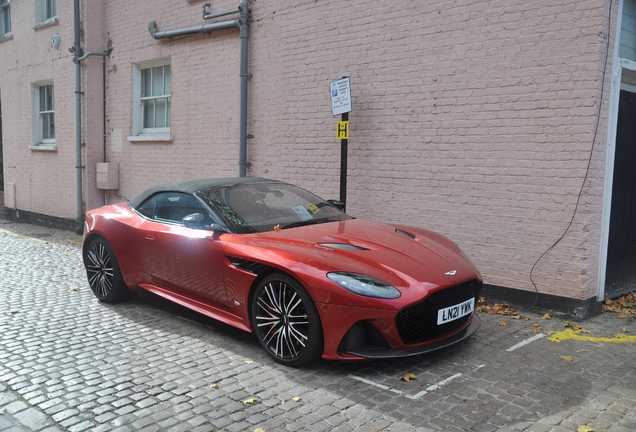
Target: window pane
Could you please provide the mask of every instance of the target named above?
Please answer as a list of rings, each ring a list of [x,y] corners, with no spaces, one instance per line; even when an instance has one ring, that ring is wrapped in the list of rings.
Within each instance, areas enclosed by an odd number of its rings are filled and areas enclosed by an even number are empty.
[[[46,97],[46,91],[45,86],[40,86],[39,89],[39,112],[46,111],[45,103]]]
[[[163,95],[163,66],[159,66],[161,67],[156,67],[152,68],[153,77],[152,90],[152,96],[156,96]]]
[[[171,94],[171,66],[167,64],[164,68],[165,77],[164,78],[164,93],[162,94],[169,95]]]
[[[166,127],[171,127],[171,100],[169,97],[167,100],[167,122]]]
[[[42,114],[42,135],[43,139],[51,139],[55,138],[54,113]]]
[[[165,119],[166,115],[166,99],[157,99],[155,106],[155,127],[159,128],[162,127],[166,127],[166,123]]]
[[[55,0],[45,0],[45,19],[48,19],[56,16],[56,7]]]
[[[55,109],[54,104],[54,92],[53,85],[48,85],[47,88],[47,109],[51,111]]]
[[[150,95],[151,83],[151,73],[150,69],[145,69],[141,70],[141,97],[146,97]]]
[[[144,102],[144,121],[143,128],[155,128],[155,100],[149,100]]]

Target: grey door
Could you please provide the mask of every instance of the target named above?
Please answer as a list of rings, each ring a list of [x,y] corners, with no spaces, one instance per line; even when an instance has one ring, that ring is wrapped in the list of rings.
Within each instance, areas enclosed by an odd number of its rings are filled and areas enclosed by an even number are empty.
[[[636,290],[636,94],[621,90],[620,98],[616,142],[614,170],[606,274],[605,298],[612,298],[617,297],[624,293]]]

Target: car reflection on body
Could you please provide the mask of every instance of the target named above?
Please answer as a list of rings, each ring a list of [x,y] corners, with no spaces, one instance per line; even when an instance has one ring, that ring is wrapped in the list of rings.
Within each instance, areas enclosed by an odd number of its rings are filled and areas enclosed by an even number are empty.
[[[444,347],[464,339],[476,331],[480,322],[475,310],[482,284],[480,273],[452,241],[438,234],[420,228],[355,219],[341,211],[341,203],[322,199],[303,189],[280,181],[244,177],[239,178],[197,180],[169,183],[152,188],[127,203],[109,205],[87,212],[84,229],[83,258],[90,287],[99,300],[108,304],[124,299],[134,292],[146,290],[228,324],[253,333],[270,356],[277,362],[297,367],[320,359],[356,360],[416,355]]]

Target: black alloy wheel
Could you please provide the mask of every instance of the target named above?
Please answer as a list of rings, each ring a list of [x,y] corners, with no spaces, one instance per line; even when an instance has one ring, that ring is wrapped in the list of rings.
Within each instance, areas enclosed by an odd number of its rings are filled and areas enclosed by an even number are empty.
[[[253,327],[259,341],[269,354],[279,363],[294,367],[303,366],[319,359],[324,349],[322,328],[317,310],[312,300],[304,288],[296,281],[290,277],[282,274],[274,274],[265,278],[257,287],[253,298],[251,311]]]
[[[86,270],[88,282],[93,293],[100,301],[107,303],[112,303],[123,299],[129,296],[130,292],[124,282],[118,263],[110,245],[102,238],[94,238],[87,247],[84,256],[84,262]]]

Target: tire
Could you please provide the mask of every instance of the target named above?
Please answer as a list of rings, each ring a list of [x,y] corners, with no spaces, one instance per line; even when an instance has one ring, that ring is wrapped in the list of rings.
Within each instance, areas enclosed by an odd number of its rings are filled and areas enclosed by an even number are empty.
[[[112,249],[106,240],[100,237],[91,240],[84,254],[84,263],[90,288],[95,296],[101,301],[105,303],[113,303],[129,297],[131,293],[124,281],[116,258]]]
[[[255,290],[252,302],[251,315],[254,331],[261,345],[274,360],[282,364],[293,367],[299,367],[314,362],[320,358],[324,349],[322,325],[316,308],[311,298],[303,287],[296,281],[290,277],[282,274],[273,274],[262,280]]]

